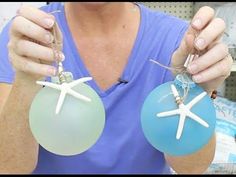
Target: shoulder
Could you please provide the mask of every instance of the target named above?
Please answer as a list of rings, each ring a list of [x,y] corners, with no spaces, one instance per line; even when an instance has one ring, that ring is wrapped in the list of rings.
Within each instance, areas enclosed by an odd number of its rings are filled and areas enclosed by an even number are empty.
[[[158,11],[149,9],[148,7],[139,4],[141,11],[141,19],[143,24],[142,43],[142,47],[144,54],[142,55],[148,56],[143,60],[144,64],[150,58],[154,59],[166,66],[170,66],[171,57],[174,52],[179,46],[188,28],[189,24],[188,22],[184,20],[168,14]],[[158,69],[161,68],[156,66],[157,70],[148,70],[151,72],[158,72],[153,74],[154,75],[158,74],[159,76],[161,71],[163,71],[163,76],[164,80],[162,82],[172,79],[171,73],[166,70]]]
[[[155,46],[161,45],[162,50],[164,48],[170,50],[169,52],[173,52],[179,45],[184,35],[188,28],[189,24],[189,22],[174,16],[155,10],[153,10],[141,4],[139,4],[141,11],[142,21],[143,19],[144,31],[145,39],[149,39]]]
[[[48,13],[58,10],[61,10],[59,9],[63,6],[63,2],[52,2],[44,6],[40,7],[40,9]]]
[[[174,16],[160,11],[154,10],[151,9],[141,4],[139,4],[143,17],[144,18],[145,18],[147,26],[151,27],[158,27],[167,28],[167,27],[175,29],[182,28],[188,26],[188,22],[184,20]]]

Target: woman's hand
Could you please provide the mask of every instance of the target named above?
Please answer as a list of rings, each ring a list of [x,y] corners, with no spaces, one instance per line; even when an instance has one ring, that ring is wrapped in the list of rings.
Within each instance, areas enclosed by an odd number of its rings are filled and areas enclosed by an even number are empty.
[[[210,92],[217,88],[230,74],[231,69],[233,61],[231,56],[228,53],[228,48],[225,44],[220,41],[226,27],[225,23],[222,19],[218,18],[214,18],[214,10],[207,6],[200,8],[194,17],[179,47],[175,52],[172,57],[172,61],[171,63],[172,67],[183,67],[183,66],[188,55],[194,50],[200,52],[200,57],[196,59],[187,67],[187,71],[192,75],[192,79],[197,83],[201,85],[206,91]],[[196,37],[197,31],[198,33]]]
[[[54,76],[57,72],[55,67],[51,66],[52,62],[57,58],[60,60],[64,60],[64,55],[61,51],[56,52],[57,56],[55,58],[51,45],[54,39],[51,32],[52,28],[55,23],[55,19],[53,15],[44,12],[36,8],[29,6],[24,6],[18,11],[18,15],[14,19],[11,26],[10,33],[10,39],[8,45],[9,53],[9,57],[12,64],[16,71],[16,78],[19,78],[19,74],[22,79],[30,78],[30,79],[36,80],[44,76]]]
[[[225,28],[225,23],[222,19],[218,18],[214,18],[214,11],[212,8],[205,6],[200,9],[196,14],[179,47],[173,54],[171,63],[172,67],[184,68],[184,64],[188,55],[194,51],[198,51],[200,54],[199,58],[194,59],[187,67],[187,71],[192,75],[192,79],[197,83],[201,85],[206,91],[210,93],[218,87],[230,74],[231,69],[233,61],[231,56],[228,53],[228,48],[225,44],[220,41],[220,39],[224,32]],[[205,146],[197,152],[189,155],[176,157],[172,156],[166,155],[165,156],[168,162],[174,170],[178,173],[190,174],[193,173],[195,174],[204,173],[211,163],[214,157],[215,151],[215,147],[216,143],[215,136],[213,136],[206,146]],[[196,32],[198,33],[196,37]]]

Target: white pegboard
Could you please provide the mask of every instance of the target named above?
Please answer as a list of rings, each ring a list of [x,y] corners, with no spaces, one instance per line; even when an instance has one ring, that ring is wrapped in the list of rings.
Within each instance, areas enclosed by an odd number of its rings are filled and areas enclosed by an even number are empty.
[[[158,10],[175,16],[183,19],[188,21],[192,18],[193,14],[194,6],[193,7],[194,3],[192,2],[143,2],[141,3],[148,7],[154,10]]]
[[[227,78],[225,84],[226,82],[225,93],[225,97],[233,101],[236,101],[236,72],[231,72],[231,73],[230,77]]]

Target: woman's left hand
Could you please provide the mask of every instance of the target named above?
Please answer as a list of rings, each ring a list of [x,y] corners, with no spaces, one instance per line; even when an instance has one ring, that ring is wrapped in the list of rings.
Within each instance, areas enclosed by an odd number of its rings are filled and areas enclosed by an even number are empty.
[[[192,78],[195,82],[199,84],[209,93],[218,88],[223,82],[230,74],[233,61],[229,53],[227,45],[222,42],[221,38],[224,33],[226,27],[225,23],[222,19],[214,17],[215,13],[213,9],[207,6],[206,6],[199,9],[199,10],[194,17],[181,43],[179,48],[175,51],[172,57],[171,66],[174,67],[183,67],[183,66],[188,55],[194,50],[200,53],[200,57],[194,60],[188,65],[187,70],[192,76]],[[196,37],[196,32],[198,33]]]

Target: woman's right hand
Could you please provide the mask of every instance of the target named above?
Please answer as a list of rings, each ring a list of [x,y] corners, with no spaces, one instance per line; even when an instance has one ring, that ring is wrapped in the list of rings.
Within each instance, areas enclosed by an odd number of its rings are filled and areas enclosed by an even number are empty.
[[[51,65],[55,60],[56,58],[63,61],[65,57],[61,51],[54,52],[51,46],[54,39],[52,33],[51,33],[53,25],[55,24],[55,19],[53,15],[44,12],[36,8],[29,6],[24,6],[18,10],[18,15],[14,19],[11,26],[10,31],[10,39],[8,45],[10,62],[11,62],[16,72],[16,78],[20,78],[24,80],[28,78],[35,80],[42,78],[46,76],[55,76],[57,71],[55,67]],[[55,52],[57,55],[55,58]]]

